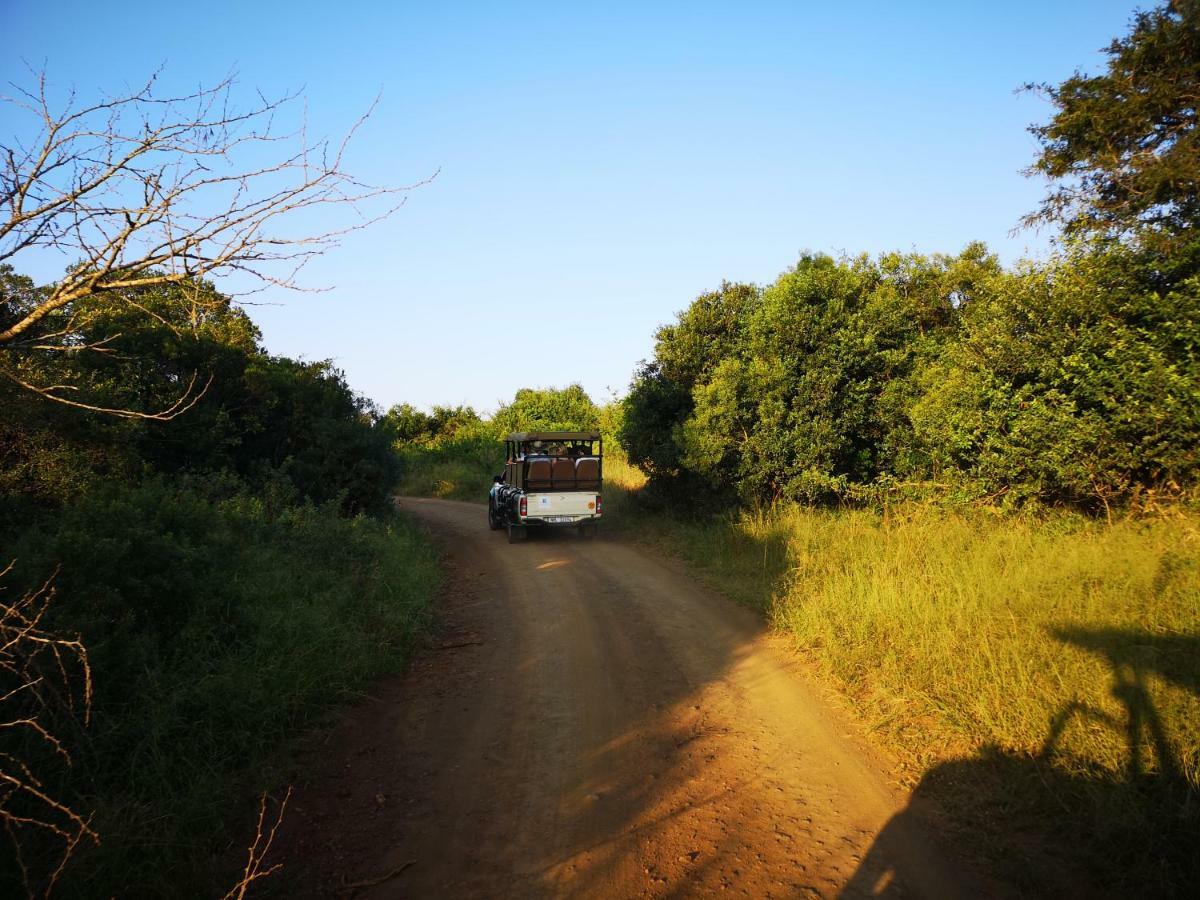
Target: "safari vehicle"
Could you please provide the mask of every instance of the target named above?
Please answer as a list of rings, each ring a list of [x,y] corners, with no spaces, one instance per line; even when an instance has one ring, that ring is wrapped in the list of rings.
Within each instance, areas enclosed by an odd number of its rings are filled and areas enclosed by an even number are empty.
[[[489,495],[488,522],[493,531],[507,527],[509,543],[524,539],[530,526],[577,528],[583,537],[594,537],[602,514],[602,438],[597,431],[540,431],[511,433],[505,441],[506,459],[504,474],[496,475]]]

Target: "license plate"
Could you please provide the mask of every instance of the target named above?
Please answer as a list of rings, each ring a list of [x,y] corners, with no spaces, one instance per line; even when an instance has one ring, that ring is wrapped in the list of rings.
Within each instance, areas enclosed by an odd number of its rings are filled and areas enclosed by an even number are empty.
[[[549,516],[545,518],[548,523],[559,524],[568,523],[573,521],[573,517],[565,516]]]

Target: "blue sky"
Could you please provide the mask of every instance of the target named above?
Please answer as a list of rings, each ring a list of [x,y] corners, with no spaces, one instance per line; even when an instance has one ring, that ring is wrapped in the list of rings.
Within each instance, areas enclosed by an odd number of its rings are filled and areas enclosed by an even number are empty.
[[[1019,174],[1037,152],[1026,126],[1048,117],[1043,100],[1014,90],[1027,81],[1060,81],[1077,68],[1100,69],[1100,48],[1125,31],[1134,4],[1101,0],[1055,2],[529,4],[381,3],[117,4],[0,0],[0,32],[7,36],[0,81],[29,83],[22,58],[85,97],[141,80],[163,63],[165,85],[212,84],[234,69],[246,95],[305,89],[310,132],[341,134],[382,91],[381,103],[352,146],[348,168],[365,179],[399,186],[439,173],[391,219],[349,239],[305,272],[305,283],[333,288],[321,294],[272,293],[251,311],[273,352],[338,362],[355,388],[382,404],[468,403],[489,411],[523,386],[582,384],[598,401],[625,390],[637,360],[650,356],[654,329],[722,279],[769,283],[805,250],[852,253],[903,250],[955,252],[971,239],[985,240],[1006,262],[1045,252],[1048,235],[1009,232],[1044,192],[1042,185]],[[17,268],[42,279],[55,277],[47,260],[15,261]],[[0,110],[0,129],[8,138],[17,125]]]

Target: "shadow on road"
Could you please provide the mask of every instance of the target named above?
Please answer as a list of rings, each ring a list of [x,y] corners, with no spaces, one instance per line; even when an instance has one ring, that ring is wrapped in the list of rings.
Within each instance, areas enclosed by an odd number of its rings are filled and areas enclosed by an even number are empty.
[[[844,892],[844,896],[891,896],[904,873],[888,868],[886,860],[899,858],[892,845],[916,821],[945,820],[957,843],[977,849],[993,860],[999,873],[1020,891],[1040,896],[1194,896],[1200,881],[1200,789],[1187,776],[1181,753],[1196,755],[1198,747],[1173,747],[1146,683],[1150,674],[1200,696],[1200,635],[1155,635],[1127,629],[1054,628],[1052,635],[1065,644],[1094,653],[1107,661],[1111,675],[1110,694],[1120,703],[1121,713],[1116,716],[1074,699],[1064,703],[1050,721],[1045,741],[1036,754],[1018,754],[995,747],[983,747],[975,757],[941,764],[924,774],[905,810],[895,816],[880,833]],[[1058,744],[1071,727],[1114,730],[1124,735],[1125,757],[1122,772],[1112,772],[1061,752]]]

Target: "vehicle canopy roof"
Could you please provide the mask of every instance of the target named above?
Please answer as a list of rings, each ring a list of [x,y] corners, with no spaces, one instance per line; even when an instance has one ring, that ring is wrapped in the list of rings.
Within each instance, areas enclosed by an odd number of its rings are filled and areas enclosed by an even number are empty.
[[[517,432],[509,434],[505,440],[521,443],[532,441],[581,441],[586,440],[595,441],[601,438],[600,431],[531,431],[529,432]]]

